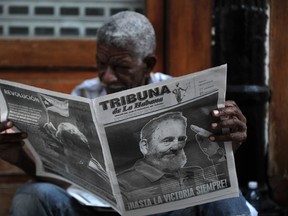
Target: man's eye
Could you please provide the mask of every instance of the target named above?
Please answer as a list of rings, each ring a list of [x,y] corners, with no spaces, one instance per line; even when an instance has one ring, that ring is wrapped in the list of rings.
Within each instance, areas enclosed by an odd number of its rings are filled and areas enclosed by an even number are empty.
[[[122,74],[126,74],[130,72],[129,71],[130,68],[126,66],[114,66],[114,70]]]
[[[168,137],[164,139],[163,142],[173,142],[174,141],[174,137]]]
[[[97,61],[97,63],[98,67],[102,67],[105,66],[105,63],[101,61]]]
[[[101,70],[101,69],[105,68],[105,63],[102,61],[98,60],[96,61],[97,67],[97,68]]]
[[[186,136],[182,136],[178,138],[179,143],[180,142],[182,142],[186,141],[187,137]]]

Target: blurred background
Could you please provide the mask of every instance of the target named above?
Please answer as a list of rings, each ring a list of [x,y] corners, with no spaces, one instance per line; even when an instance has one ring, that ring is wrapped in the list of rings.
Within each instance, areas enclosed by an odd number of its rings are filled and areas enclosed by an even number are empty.
[[[83,80],[97,76],[97,68],[95,60],[96,50],[96,44],[95,40],[97,29],[106,18],[120,11],[129,10],[140,12],[148,17],[156,30],[157,40],[157,52],[158,62],[154,71],[159,71],[175,76],[179,76],[227,63],[228,67],[227,88],[227,99],[235,100],[247,118],[248,132],[248,139],[240,148],[235,157],[239,185],[246,196],[248,181],[257,181],[262,195],[263,204],[260,210],[260,215],[287,215],[288,197],[288,146],[286,142],[286,133],[288,133],[288,118],[286,117],[288,109],[288,45],[287,40],[288,34],[286,30],[288,21],[288,0],[246,0],[236,1],[214,0],[180,0],[84,0],[80,1],[72,0],[0,0],[0,79],[10,80],[65,93],[70,93],[73,87]],[[8,215],[11,199],[18,185],[29,180],[28,176],[16,168],[0,160],[0,215]]]

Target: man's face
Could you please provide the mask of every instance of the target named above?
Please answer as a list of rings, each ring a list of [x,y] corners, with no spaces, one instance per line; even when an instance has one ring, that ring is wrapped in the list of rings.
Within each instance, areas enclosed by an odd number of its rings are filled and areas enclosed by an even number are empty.
[[[153,164],[162,170],[168,172],[172,172],[177,170],[185,165],[186,161],[186,156],[183,148],[185,147],[187,137],[186,134],[186,128],[184,124],[179,120],[168,120],[160,123],[156,129],[153,133],[151,137],[151,141],[148,145],[148,151],[146,156],[145,154],[145,158]]]
[[[147,84],[146,82],[148,75],[149,77],[150,70],[147,69],[147,65],[139,58],[132,56],[132,53],[127,50],[114,47],[106,46],[102,45],[98,45],[96,58],[97,64],[100,74],[100,79],[107,93],[108,94],[113,93],[132,88]]]

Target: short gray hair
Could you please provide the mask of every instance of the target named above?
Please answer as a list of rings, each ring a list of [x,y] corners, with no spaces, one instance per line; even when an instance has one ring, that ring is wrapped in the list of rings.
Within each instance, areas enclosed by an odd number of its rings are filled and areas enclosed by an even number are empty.
[[[153,27],[149,20],[143,15],[139,13],[131,11],[123,11],[112,16],[98,29],[97,34],[97,44],[101,45],[112,46],[119,48],[127,49],[130,52],[138,57],[143,59],[150,54],[153,54],[156,48],[155,32]]]

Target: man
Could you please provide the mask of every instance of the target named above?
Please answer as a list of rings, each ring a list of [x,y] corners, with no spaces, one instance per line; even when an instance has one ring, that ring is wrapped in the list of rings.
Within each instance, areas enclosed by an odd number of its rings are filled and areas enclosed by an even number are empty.
[[[111,93],[167,79],[168,77],[162,74],[151,72],[156,63],[156,59],[154,52],[156,47],[154,30],[147,18],[137,13],[125,11],[117,14],[109,18],[107,22],[97,31],[97,54],[96,58],[99,71],[99,78],[86,81],[75,89],[71,94],[92,98]],[[50,183],[45,183],[37,182],[24,185],[18,190],[13,200],[12,215],[30,216],[35,215],[100,215],[100,212],[95,213],[94,209],[83,206],[73,200],[62,188]],[[24,138],[28,138],[26,133],[12,133],[8,130],[13,126],[13,122],[9,121],[0,124],[0,143],[0,155],[2,159],[21,168],[28,174],[35,177],[35,165],[33,161],[22,147]],[[231,133],[223,135],[212,135],[209,137],[211,141],[232,141],[236,150],[246,138],[246,119],[233,101],[228,101],[225,108],[218,110],[214,110],[212,113],[216,120],[212,125],[212,129],[227,128],[231,129]],[[211,215],[215,215],[216,208],[222,211],[217,211],[216,215],[229,215],[232,210],[235,214],[250,215],[249,210],[245,204],[245,199],[241,196],[238,198],[210,203],[209,208]],[[184,215],[193,208],[188,208],[181,211],[176,211],[168,214],[173,214]],[[223,116],[228,117],[221,121]],[[208,210],[205,206],[204,210]]]
[[[218,158],[213,159],[213,164],[219,166],[215,175],[204,176],[203,170],[198,166],[190,166],[184,167],[187,161],[187,157],[184,150],[187,138],[186,130],[187,126],[187,119],[183,116],[181,112],[168,112],[154,118],[144,125],[140,133],[140,140],[139,144],[140,150],[143,155],[142,159],[137,160],[134,166],[118,174],[117,178],[118,178],[121,190],[127,201],[130,202],[160,196],[162,197],[162,194],[166,194],[190,188],[196,189],[196,187],[216,180],[224,173],[226,168],[220,159]],[[205,146],[206,144],[205,136],[196,133],[197,137],[202,136],[202,140],[196,140],[201,147],[203,140]],[[217,154],[217,150],[214,152],[207,152],[207,156],[212,158],[213,154]],[[223,167],[223,171],[219,169]],[[224,178],[228,178],[227,174]],[[230,184],[227,181],[227,186]]]

